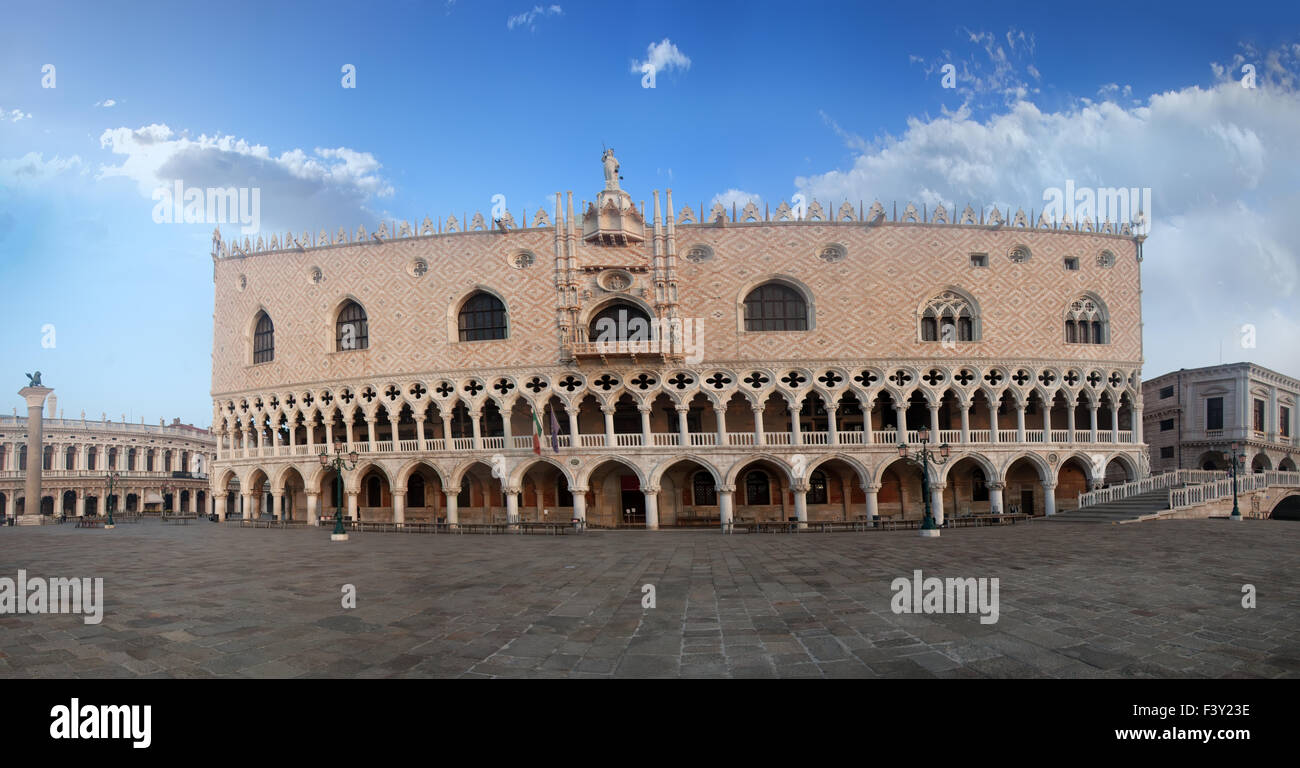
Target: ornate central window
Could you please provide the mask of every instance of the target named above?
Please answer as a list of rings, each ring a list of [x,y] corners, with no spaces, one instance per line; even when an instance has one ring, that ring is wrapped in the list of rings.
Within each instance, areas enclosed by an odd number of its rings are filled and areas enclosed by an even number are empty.
[[[931,298],[925,305],[920,314],[920,341],[961,342],[976,341],[980,339],[978,306],[972,297],[953,289],[949,289]]]
[[[1097,297],[1086,294],[1075,299],[1068,305],[1065,315],[1065,339],[1067,343],[1094,344],[1104,344],[1109,343],[1108,317],[1104,304]]]
[[[503,339],[507,338],[507,320],[505,307],[501,300],[491,294],[481,291],[471,296],[460,309],[458,323],[460,341],[473,341]]]

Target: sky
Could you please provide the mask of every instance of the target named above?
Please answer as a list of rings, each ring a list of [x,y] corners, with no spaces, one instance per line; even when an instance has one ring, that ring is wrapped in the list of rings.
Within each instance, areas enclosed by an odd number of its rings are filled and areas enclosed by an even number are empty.
[[[600,148],[615,148],[627,189],[638,202],[671,187],[676,204],[777,204],[798,194],[835,204],[842,200],[1042,209],[1054,187],[1150,189],[1143,276],[1145,378],[1175,369],[1249,360],[1300,378],[1300,228],[1300,3],[1140,3],[1039,3],[511,2],[177,2],[46,2],[8,2],[0,12],[0,231],[0,375],[14,390],[0,390],[0,411],[21,406],[22,373],[40,370],[66,417],[211,423],[212,223],[156,222],[159,186],[257,188],[261,233],[376,228],[379,221],[489,214],[499,194],[517,221],[566,191],[587,199],[602,187]]]

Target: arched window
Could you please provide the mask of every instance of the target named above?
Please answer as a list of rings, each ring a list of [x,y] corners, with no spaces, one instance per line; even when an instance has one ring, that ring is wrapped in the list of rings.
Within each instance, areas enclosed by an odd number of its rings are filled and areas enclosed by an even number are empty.
[[[367,483],[367,497],[368,506],[373,507],[378,507],[382,506],[381,482],[379,477],[371,475]]]
[[[461,307],[458,319],[459,341],[495,340],[507,338],[507,319],[505,306],[499,299],[491,294],[481,291],[472,295]]]
[[[746,296],[744,301],[745,331],[808,331],[808,308],[804,297],[792,287],[779,283],[772,282],[757,287]]]
[[[826,475],[822,471],[818,470],[813,472],[810,477],[808,490],[806,496],[806,503],[811,504],[827,504],[828,500]]]
[[[649,341],[651,337],[651,318],[643,309],[636,305],[622,302],[616,302],[605,307],[593,316],[589,324],[588,341]]]
[[[770,505],[770,488],[767,474],[759,469],[748,473],[745,480],[746,494],[746,504],[751,505]]]
[[[54,448],[51,444],[44,447],[43,454],[43,470],[50,470],[54,469],[53,464],[54,452]]]
[[[978,340],[978,307],[972,299],[956,291],[946,290],[928,301],[921,313],[920,339],[923,341],[966,342]]]
[[[1072,301],[1067,308],[1064,321],[1065,327],[1065,339],[1067,343],[1094,344],[1109,344],[1108,318],[1104,305],[1095,297],[1085,294]]]
[[[408,481],[407,492],[407,506],[412,507],[425,507],[425,487],[424,478],[418,473],[414,473]]]
[[[368,320],[365,311],[357,302],[349,300],[340,309],[336,323],[336,351],[348,351],[368,348]]]
[[[715,481],[709,472],[701,470],[695,473],[692,480],[693,502],[694,506],[717,506]]]
[[[88,448],[87,453],[87,463],[86,470],[96,470],[97,449],[93,446]]]
[[[260,312],[257,318],[255,327],[253,360],[254,364],[273,361],[274,357],[274,331],[273,324],[269,316],[264,312]]]

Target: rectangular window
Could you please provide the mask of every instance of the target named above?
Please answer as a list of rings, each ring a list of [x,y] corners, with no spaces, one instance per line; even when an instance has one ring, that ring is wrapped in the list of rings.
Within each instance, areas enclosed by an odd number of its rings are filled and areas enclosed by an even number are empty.
[[[1223,397],[1213,397],[1206,400],[1206,430],[1223,430]]]
[[[1159,399],[1166,399],[1173,396],[1174,392],[1174,387],[1171,385],[1160,389],[1159,394]]]
[[[1265,402],[1256,398],[1253,402],[1253,423],[1254,431],[1259,432],[1265,432]]]
[[[985,253],[972,253],[970,256],[970,263],[971,267],[984,268],[988,267],[988,255]]]
[[[1280,436],[1286,438],[1291,436],[1290,425],[1290,409],[1285,406],[1281,406],[1279,410],[1279,432]]]
[[[1161,420],[1159,425],[1160,431],[1168,431],[1174,429],[1174,419],[1164,419],[1166,420]]]
[[[1066,257],[1064,260],[1064,266],[1067,271],[1079,271],[1079,260],[1075,257]]]
[[[1174,446],[1166,446],[1160,448],[1160,458],[1165,459],[1174,458]]]

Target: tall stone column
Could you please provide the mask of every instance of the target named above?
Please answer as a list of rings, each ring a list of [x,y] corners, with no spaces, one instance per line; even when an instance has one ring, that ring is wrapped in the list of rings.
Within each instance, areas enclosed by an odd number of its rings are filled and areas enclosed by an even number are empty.
[[[17,392],[24,398],[28,407],[27,424],[27,466],[25,476],[25,501],[24,514],[18,517],[17,524],[41,524],[41,514],[43,458],[43,422],[42,415],[46,398],[54,389],[41,386],[27,386]]]
[[[646,528],[649,530],[658,530],[659,526],[658,507],[658,494],[660,489],[656,487],[643,488],[645,503],[645,510]]]

